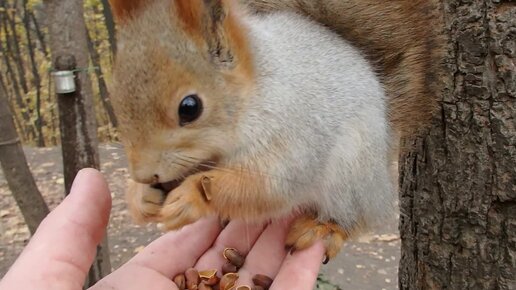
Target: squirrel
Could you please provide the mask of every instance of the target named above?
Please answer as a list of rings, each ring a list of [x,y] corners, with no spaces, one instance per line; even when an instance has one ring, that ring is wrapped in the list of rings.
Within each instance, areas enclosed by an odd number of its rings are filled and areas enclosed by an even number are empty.
[[[132,180],[127,192],[129,207],[135,219],[142,222],[160,222],[170,231],[214,214],[225,220],[238,219],[249,221],[272,220],[295,212],[299,213],[288,234],[286,244],[294,250],[303,250],[322,238],[326,248],[326,261],[336,256],[346,239],[391,214],[396,195],[394,183],[389,169],[394,139],[411,131],[430,115],[435,102],[432,96],[432,72],[436,71],[435,32],[426,24],[431,6],[420,0],[376,1],[228,0],[110,0],[118,26],[118,47],[111,86],[112,102],[120,123],[119,131],[127,153]]]

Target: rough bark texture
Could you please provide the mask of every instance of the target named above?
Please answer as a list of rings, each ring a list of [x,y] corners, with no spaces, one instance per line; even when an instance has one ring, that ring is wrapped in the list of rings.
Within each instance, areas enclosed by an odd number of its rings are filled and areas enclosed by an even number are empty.
[[[3,58],[6,70],[6,77],[8,81],[10,81],[12,88],[14,91],[15,99],[16,103],[21,111],[21,114],[26,125],[22,127],[23,131],[22,132],[28,140],[34,140],[36,136],[36,133],[34,129],[31,125],[31,118],[28,108],[27,110],[28,105],[26,103],[23,99],[23,94],[22,90],[19,85],[19,77],[16,72],[11,62],[11,59],[13,55],[12,46],[11,44],[13,41],[10,36],[9,26],[6,13],[0,13],[0,19],[1,21],[0,26],[4,33],[6,46],[4,47],[1,40],[0,43],[0,53]],[[7,7],[5,2],[0,2],[1,6],[4,10]]]
[[[75,0],[71,1],[45,0],[44,2],[47,10],[47,17],[53,21],[48,21],[48,25],[50,40],[50,48],[54,65],[57,57],[64,55],[74,55],[79,69],[85,69],[89,67],[89,55],[86,34],[86,29],[83,14],[83,2]],[[85,129],[85,136],[95,148],[97,144],[96,123],[93,102],[93,95],[91,81],[88,74],[83,71],[78,73],[79,78],[78,82],[81,88],[80,105],[84,108],[86,119],[80,121]],[[69,190],[72,180],[65,180]],[[84,148],[79,147],[75,148],[80,151],[84,151]],[[73,110],[73,108],[65,107],[64,110]],[[98,164],[98,157],[94,157],[97,159],[94,164]]]
[[[109,96],[109,92],[104,76],[103,70],[99,53],[95,44],[88,32],[87,33],[88,47],[92,63],[95,68],[95,72],[97,80],[100,96],[101,101],[106,112],[108,116],[109,120],[113,127],[118,128],[118,121],[116,116]]]
[[[65,183],[66,192],[69,193],[73,180],[80,169],[87,167],[99,168],[99,158],[97,148],[98,144],[96,130],[96,125],[91,81],[86,70],[89,65],[89,57],[85,23],[83,13],[83,1],[75,0],[46,0],[47,15],[52,21],[48,22],[50,45],[54,68],[64,70],[77,68],[76,78],[77,92],[64,95],[58,95],[58,103],[59,109]],[[111,271],[108,252],[107,239],[99,246],[97,258],[90,271],[86,284],[89,287]]]
[[[31,37],[30,18],[27,7],[27,0],[23,0],[22,4],[23,12],[23,16],[22,18],[25,30],[25,33],[31,66],[32,75],[33,77],[32,81],[32,85],[36,90],[36,118],[34,121],[34,126],[37,131],[37,147],[45,147],[45,144],[43,130],[43,121],[41,113],[41,93],[42,95],[41,77],[38,70],[38,65],[36,61],[34,48],[33,43]]]
[[[41,221],[45,218],[49,210],[44,200],[37,187],[27,163],[13,120],[12,115],[6,94],[3,86],[0,86],[0,133],[0,163],[12,194],[18,205],[29,229],[32,235],[34,234]]]
[[[116,33],[115,24],[113,16],[110,5],[109,4],[109,0],[101,0],[103,8],[103,12],[105,24],[108,31],[108,34],[110,46],[110,47],[113,57],[116,53],[117,48],[116,37]]]
[[[441,104],[441,111],[428,135],[407,142],[415,147],[409,152],[404,152],[400,161],[400,168],[402,256],[400,267],[400,289],[516,289],[516,101],[515,46],[516,28],[516,6],[514,1],[460,0],[445,0],[442,5],[449,41],[447,64],[447,74],[444,78],[444,98]]]

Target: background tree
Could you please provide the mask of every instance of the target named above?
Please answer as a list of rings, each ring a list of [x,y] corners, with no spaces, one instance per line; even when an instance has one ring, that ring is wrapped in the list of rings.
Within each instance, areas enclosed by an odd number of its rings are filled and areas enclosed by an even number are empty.
[[[405,144],[415,149],[403,153],[400,162],[400,168],[402,257],[400,267],[400,289],[515,289],[516,283],[516,101],[515,41],[516,37],[516,2],[510,1],[474,0],[470,1],[444,0],[442,6],[446,27],[446,33],[449,37],[446,74],[440,111],[429,134],[409,141]]]
[[[25,145],[50,146],[59,145],[59,131],[57,105],[52,95],[53,84],[48,71],[52,66],[47,44],[49,39],[48,26],[52,21],[46,21],[49,19],[42,0],[0,0],[0,74],[2,74],[2,81],[9,97],[9,101],[20,137]],[[92,88],[93,97],[92,101],[95,109],[95,118],[98,125],[98,133],[100,141],[111,141],[116,140],[116,120],[110,104],[109,95],[106,84],[110,77],[110,69],[116,44],[115,35],[115,27],[107,0],[84,0],[82,3],[85,21],[91,38],[90,65],[101,69],[85,72],[91,78],[96,80],[98,85]]]
[[[49,210],[39,191],[29,168],[27,164],[20,140],[16,131],[7,97],[3,86],[0,83],[0,133],[0,163],[3,171],[13,196],[20,209],[31,234],[34,234],[41,221],[45,218]]]
[[[88,72],[90,67],[86,25],[84,19],[83,1],[79,0],[45,0],[48,19],[52,19],[48,24],[50,39],[50,47],[54,70],[76,70],[76,84],[77,88],[75,92],[66,94],[58,94],[58,98],[60,121],[60,128],[63,158],[64,175],[66,192],[70,192],[73,180],[80,169],[87,167],[99,168],[97,130],[91,81]],[[109,273],[111,269],[106,238],[102,245],[98,245],[97,258],[90,271],[86,286],[91,286]]]

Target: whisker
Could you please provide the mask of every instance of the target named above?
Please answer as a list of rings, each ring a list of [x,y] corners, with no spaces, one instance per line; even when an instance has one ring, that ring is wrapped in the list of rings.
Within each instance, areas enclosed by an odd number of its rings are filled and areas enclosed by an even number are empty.
[[[176,161],[172,161],[173,164],[180,166],[184,168],[188,168],[191,166],[185,165]]]
[[[216,166],[213,166],[206,164],[203,163],[204,161],[200,163],[199,162],[199,167],[205,167],[209,169],[215,169],[225,171],[231,173],[235,171],[227,168],[224,168]],[[176,154],[175,154],[177,158],[183,161],[188,162],[192,162],[184,159],[186,157]],[[191,164],[194,165],[194,163]]]
[[[200,163],[198,165],[206,168],[215,170],[219,170],[230,173],[239,173],[251,175],[260,175],[258,176],[273,178],[290,182],[302,185],[306,185],[308,183],[293,180],[289,179],[279,176],[268,173],[260,172],[259,171],[242,168],[234,169],[226,168],[214,165],[217,163],[210,161],[206,161],[193,157],[184,155],[177,153],[173,153],[177,158],[186,162],[195,163],[191,160],[196,160],[195,164],[196,163]],[[205,164],[207,163],[215,164],[213,165]]]

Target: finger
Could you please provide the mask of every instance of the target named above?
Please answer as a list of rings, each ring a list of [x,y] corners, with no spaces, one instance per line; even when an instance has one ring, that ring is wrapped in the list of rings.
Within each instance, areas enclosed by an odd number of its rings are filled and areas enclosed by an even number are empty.
[[[2,286],[11,286],[15,289],[80,289],[96,253],[96,248],[105,234],[105,229],[108,223],[111,204],[111,198],[108,187],[103,177],[98,171],[91,169],[86,169],[79,172],[73,184],[71,193],[42,223],[29,244],[9,272],[2,281]]]
[[[245,264],[239,272],[240,277],[237,285],[252,285],[252,277],[257,274],[260,274],[268,276],[272,278],[276,276],[284,259],[287,254],[285,247],[285,242],[292,218],[274,222],[267,227],[247,256]]]
[[[178,288],[172,280],[164,276],[160,273],[146,267],[143,267],[133,263],[134,264],[127,264],[118,270],[114,272],[97,283],[88,290],[105,290],[109,289],[116,290],[140,290],[144,289],[159,290],[178,290]]]
[[[128,262],[128,267],[141,267],[153,270],[170,279],[174,278],[177,274],[182,273],[187,269],[193,266],[202,254],[207,251],[219,234],[221,230],[218,218],[214,217],[208,217],[185,227],[178,231],[168,233],[158,239],[145,248],[143,251]]]
[[[318,242],[306,250],[296,252],[292,255],[288,255],[282,265],[280,270],[273,283],[271,290],[295,289],[298,290],[313,290],[316,282],[323,259],[325,250],[322,242]]]
[[[195,267],[199,270],[216,269],[220,274],[222,267],[226,262],[222,254],[225,248],[234,248],[244,255],[248,253],[255,243],[257,239],[264,230],[264,224],[252,224],[241,221],[231,221],[221,233],[212,247],[200,258]]]

